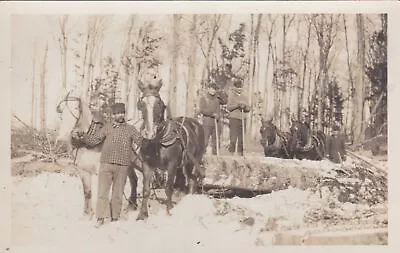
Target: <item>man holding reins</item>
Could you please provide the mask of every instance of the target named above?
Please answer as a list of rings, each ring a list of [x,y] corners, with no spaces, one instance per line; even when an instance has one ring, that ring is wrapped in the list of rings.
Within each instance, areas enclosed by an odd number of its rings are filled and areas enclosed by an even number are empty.
[[[103,142],[100,161],[101,163],[98,179],[98,196],[96,208],[96,214],[97,222],[96,227],[103,225],[108,206],[108,198],[110,189],[112,186],[111,209],[111,221],[116,221],[119,219],[122,207],[122,199],[127,178],[129,171],[129,167],[134,159],[137,155],[134,150],[136,146],[140,146],[142,139],[141,135],[134,126],[130,125],[125,122],[125,105],[122,103],[117,103],[112,106],[112,123],[106,123],[104,127],[92,134],[88,134],[84,132],[80,132],[76,133],[81,141],[89,146],[95,146]]]

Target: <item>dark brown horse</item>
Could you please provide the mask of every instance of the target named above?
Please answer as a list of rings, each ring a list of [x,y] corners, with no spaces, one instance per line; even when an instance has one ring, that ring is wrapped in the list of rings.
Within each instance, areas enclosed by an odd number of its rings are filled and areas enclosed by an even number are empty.
[[[294,158],[300,159],[300,160],[304,159],[315,160],[321,160],[325,157],[326,153],[326,135],[321,131],[317,131],[316,133],[312,133],[310,127],[306,124],[299,121],[294,121],[291,127],[291,132],[289,140],[289,147],[290,153],[292,153]]]
[[[159,81],[154,86],[148,85],[144,87],[143,83],[138,84],[143,94],[138,103],[138,108],[142,113],[144,122],[141,131],[144,138],[140,150],[140,155],[143,161],[148,163],[151,167],[144,167],[143,174],[143,199],[138,219],[145,219],[148,215],[147,204],[150,194],[150,189],[154,172],[157,168],[167,173],[167,177],[165,189],[167,199],[166,206],[168,215],[173,206],[172,199],[174,188],[174,184],[190,193],[194,193],[200,178],[204,178],[204,169],[200,164],[206,149],[205,144],[204,130],[201,124],[193,118],[186,117],[182,117],[170,120],[166,120],[164,115],[166,107],[158,93],[163,82]]]
[[[293,157],[289,152],[288,141],[289,135],[288,133],[284,133],[278,130],[276,126],[272,122],[272,120],[262,120],[262,124],[260,128],[261,140],[260,142],[264,149],[264,153],[265,157],[270,157],[283,158],[288,159]]]

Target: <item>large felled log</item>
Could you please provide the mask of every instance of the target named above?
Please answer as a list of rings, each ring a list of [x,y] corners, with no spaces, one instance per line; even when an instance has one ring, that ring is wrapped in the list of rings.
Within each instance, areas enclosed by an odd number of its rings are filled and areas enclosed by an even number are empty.
[[[265,192],[281,190],[291,187],[302,189],[307,189],[320,190],[324,187],[337,192],[337,196],[341,202],[357,202],[380,203],[387,199],[387,178],[385,174],[375,172],[369,168],[349,161],[342,164],[335,164],[329,161],[290,160],[252,156],[241,157],[233,156],[206,156],[204,160],[204,164],[206,168],[206,177],[204,181],[204,185],[212,185],[218,187],[248,189],[248,190]]]

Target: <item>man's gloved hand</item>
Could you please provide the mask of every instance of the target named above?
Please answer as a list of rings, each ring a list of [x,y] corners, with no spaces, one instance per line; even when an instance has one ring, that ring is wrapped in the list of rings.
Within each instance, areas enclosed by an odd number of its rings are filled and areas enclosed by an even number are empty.
[[[103,123],[105,121],[104,118],[103,114],[99,111],[97,111],[93,113],[93,121],[96,123]]]
[[[73,138],[79,138],[83,136],[85,132],[83,130],[77,129],[73,129],[75,130],[72,130],[71,134]]]

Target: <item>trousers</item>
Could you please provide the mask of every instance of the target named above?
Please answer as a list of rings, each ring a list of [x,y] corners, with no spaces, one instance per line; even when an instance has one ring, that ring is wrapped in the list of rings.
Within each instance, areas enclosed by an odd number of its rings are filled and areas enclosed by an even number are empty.
[[[233,153],[235,152],[236,144],[237,142],[237,150],[239,154],[243,155],[243,141],[242,126],[245,130],[246,128],[246,121],[244,121],[244,125],[243,127],[242,124],[242,120],[240,119],[234,118],[230,118],[229,121],[229,131],[230,141],[229,148],[229,152]]]
[[[111,217],[115,219],[119,219],[122,207],[122,201],[125,185],[127,180],[128,172],[128,166],[115,164],[102,163],[99,170],[98,183],[98,196],[96,208],[96,218],[105,218],[109,202],[109,195],[110,189],[112,186],[111,207]]]
[[[216,155],[217,153],[217,141],[216,134],[215,123],[211,124],[204,125],[205,143],[206,147],[208,147],[210,138],[211,136],[211,140],[212,154]],[[218,130],[219,144],[222,131],[222,125],[219,121],[217,124]]]

